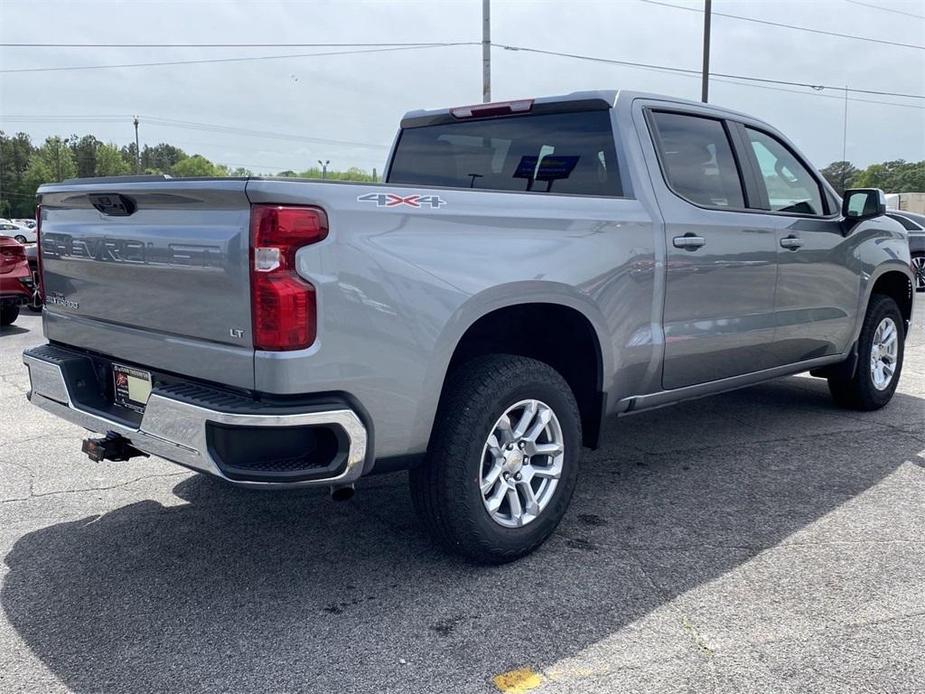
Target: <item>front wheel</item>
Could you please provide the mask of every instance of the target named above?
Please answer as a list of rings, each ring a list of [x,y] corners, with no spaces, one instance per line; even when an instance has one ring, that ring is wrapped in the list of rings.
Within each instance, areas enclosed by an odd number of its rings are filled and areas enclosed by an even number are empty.
[[[25,244],[27,241],[25,236],[21,235],[18,235],[14,236],[14,239],[21,244]]]
[[[448,549],[482,563],[509,562],[533,551],[551,535],[566,511],[576,483],[581,444],[580,418],[574,395],[562,375],[543,362],[513,355],[493,355],[470,360],[451,375],[438,412],[430,447],[424,463],[410,472],[413,505],[433,536]]]
[[[891,400],[898,384],[903,362],[905,333],[903,317],[896,303],[891,297],[875,294],[871,298],[858,341],[858,362],[854,375],[850,378],[841,376],[828,378],[829,388],[835,402],[842,407],[866,411],[879,409]]]

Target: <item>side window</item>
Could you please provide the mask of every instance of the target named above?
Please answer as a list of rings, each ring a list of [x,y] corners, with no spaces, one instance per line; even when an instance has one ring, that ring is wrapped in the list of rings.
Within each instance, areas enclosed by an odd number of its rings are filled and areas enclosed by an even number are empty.
[[[740,208],[745,207],[742,183],[727,133],[722,121],[693,115],[664,112],[653,112],[652,116],[657,130],[659,156],[669,184],[677,194],[695,204],[713,207]]]
[[[767,192],[770,210],[802,214],[821,215],[825,213],[820,187],[816,179],[791,151],[775,138],[757,130],[746,128],[746,133],[757,161]]]

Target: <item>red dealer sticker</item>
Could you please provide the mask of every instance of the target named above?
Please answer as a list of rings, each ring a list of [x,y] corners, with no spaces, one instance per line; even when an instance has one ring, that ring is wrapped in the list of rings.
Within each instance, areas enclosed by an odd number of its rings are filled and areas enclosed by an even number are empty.
[[[357,201],[364,202],[374,202],[377,207],[393,207],[406,206],[414,208],[429,207],[433,209],[437,209],[448,203],[437,195],[421,195],[417,194],[407,195],[402,195],[394,193],[368,193],[357,197]]]

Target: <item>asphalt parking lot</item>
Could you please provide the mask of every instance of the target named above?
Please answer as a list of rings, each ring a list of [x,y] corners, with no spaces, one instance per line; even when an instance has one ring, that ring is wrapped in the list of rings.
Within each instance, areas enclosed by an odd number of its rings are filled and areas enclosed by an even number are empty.
[[[868,414],[839,411],[830,403],[823,380],[798,377],[621,420],[609,428],[607,446],[584,457],[581,481],[570,512],[554,537],[536,554],[510,566],[475,567],[441,553],[419,530],[411,511],[404,474],[365,479],[351,502],[333,503],[325,491],[265,493],[238,490],[156,459],[95,465],[79,454],[82,431],[28,406],[21,349],[42,341],[40,318],[25,313],[0,341],[0,692],[250,691],[373,692],[711,692],[910,692],[925,688],[925,328],[921,301],[898,393],[890,407]]]

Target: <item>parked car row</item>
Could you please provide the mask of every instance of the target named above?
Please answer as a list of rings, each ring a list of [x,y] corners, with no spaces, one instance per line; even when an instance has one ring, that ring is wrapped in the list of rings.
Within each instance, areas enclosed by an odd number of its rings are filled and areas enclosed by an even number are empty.
[[[925,293],[925,215],[896,210],[887,210],[887,216],[900,223],[907,231],[916,291]]]
[[[37,306],[41,309],[41,297],[36,297],[37,289],[37,274],[30,265],[26,255],[26,246],[14,239],[0,234],[0,326],[7,326],[13,323],[19,315],[21,306]]]
[[[0,219],[0,236],[5,236],[13,238],[21,244],[36,242],[36,227],[34,220],[23,220],[19,219],[15,220]],[[31,221],[31,226],[27,223]]]

